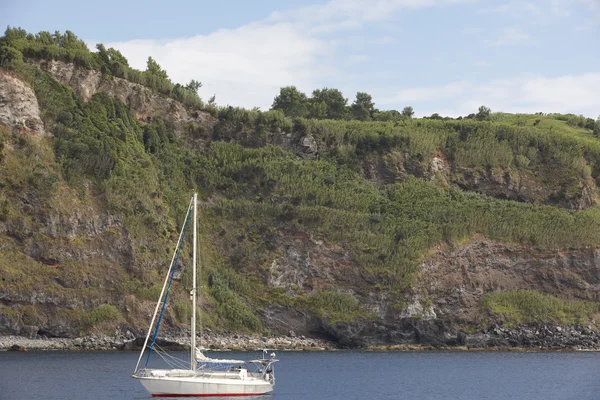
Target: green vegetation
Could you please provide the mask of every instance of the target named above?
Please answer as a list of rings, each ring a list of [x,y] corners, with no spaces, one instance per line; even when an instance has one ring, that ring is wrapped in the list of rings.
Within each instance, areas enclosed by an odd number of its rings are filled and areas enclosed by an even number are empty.
[[[25,79],[34,89],[51,137],[36,142],[26,135],[0,127],[0,189],[0,215],[0,221],[11,222],[10,238],[2,237],[0,252],[1,287],[16,293],[44,287],[61,298],[89,295],[99,299],[100,286],[142,302],[158,299],[164,266],[168,264],[192,189],[199,190],[203,203],[201,229],[206,257],[202,271],[204,308],[215,313],[203,321],[215,329],[258,331],[264,329],[257,314],[272,301],[307,310],[331,322],[345,322],[368,317],[356,297],[344,292],[326,291],[264,294],[272,261],[282,255],[278,246],[283,230],[309,232],[313,237],[344,252],[376,290],[389,290],[391,303],[402,305],[403,294],[411,288],[418,273],[417,266],[435,246],[443,243],[453,246],[478,234],[504,242],[516,242],[545,249],[600,247],[600,208],[596,206],[577,211],[555,206],[573,200],[600,181],[600,144],[588,119],[570,115],[518,115],[495,113],[485,106],[467,118],[449,119],[435,114],[425,119],[416,119],[410,105],[401,111],[378,111],[370,94],[359,92],[351,106],[338,89],[314,90],[310,98],[293,87],[282,88],[269,112],[228,107],[213,108],[217,121],[210,136],[201,126],[176,135],[171,126],[156,117],[140,123],[127,105],[101,92],[86,101],[27,61],[55,59],[102,71],[104,79],[123,78],[142,84],[197,108],[203,105],[196,93],[202,83],[194,80],[185,86],[171,83],[165,70],[149,57],[146,72],[135,71],[118,51],[100,45],[94,54],[72,32],[31,35],[22,30],[9,28],[0,40],[0,65]],[[112,271],[107,262],[83,260],[89,271],[73,260],[53,267],[24,255],[31,243],[84,250],[93,245],[88,237],[78,237],[65,244],[58,238],[40,233],[43,217],[56,209],[103,210],[122,219],[132,258]],[[483,307],[513,323],[535,322],[532,317],[572,324],[596,311],[591,303],[566,302],[533,292],[492,293],[485,298]],[[443,176],[429,176],[434,157],[452,164],[451,174],[487,171],[510,177],[531,177],[532,184],[552,188],[551,195],[541,195],[530,203],[508,201],[462,190]],[[188,320],[189,253],[181,254],[182,277],[173,294],[175,319],[181,323]],[[319,159],[305,159],[277,145],[285,135],[294,145],[305,136],[313,137],[319,147]],[[90,326],[121,317],[120,310],[108,304],[91,311],[84,321]],[[379,162],[395,177],[385,182],[368,179],[369,168]],[[124,233],[111,227],[103,238],[109,247]],[[210,143],[200,150],[190,148],[186,141],[200,137]],[[30,196],[38,208],[31,212]]]
[[[599,305],[595,302],[576,300],[565,300],[534,291],[522,290],[507,292],[495,292],[486,294],[481,302],[485,311],[492,313],[496,316],[502,318],[505,323],[513,326],[521,324],[547,324],[554,323],[571,325],[576,324],[587,324],[592,317],[599,311]]]
[[[330,323],[341,322],[350,322],[360,317],[366,317],[366,313],[361,307],[360,303],[355,297],[348,293],[321,290],[310,296],[308,300],[309,308],[314,314],[322,318],[328,319]]]
[[[201,87],[201,83],[193,80],[186,85],[175,84],[168,78],[167,74],[152,57],[148,58],[146,71],[140,71],[130,67],[127,60],[119,51],[112,48],[107,49],[101,44],[97,45],[97,52],[88,51],[87,45],[72,32],[67,30],[63,35],[57,31],[53,33],[43,31],[37,34],[27,33],[24,29],[8,27],[0,41],[0,67],[18,72],[24,68],[23,64],[24,60],[58,60],[71,63],[85,68],[98,70],[106,77],[114,77],[126,79],[132,82],[144,85],[163,94],[170,96],[191,107],[203,108],[204,104],[197,94],[197,90]]]
[[[178,302],[176,303],[175,303],[173,308],[174,308],[175,315],[179,323],[189,323],[189,322],[191,318],[193,308],[186,302]]]
[[[86,315],[85,318],[86,323],[90,326],[95,326],[108,321],[113,321],[119,319],[121,315],[117,308],[113,305],[108,304],[104,304],[99,306]]]
[[[226,268],[219,268],[211,271],[208,282],[210,287],[210,293],[218,303],[218,311],[228,324],[228,328],[233,330],[254,331],[261,331],[261,322],[248,306],[242,302],[238,293],[245,293],[244,279]],[[247,292],[248,296],[252,294]]]

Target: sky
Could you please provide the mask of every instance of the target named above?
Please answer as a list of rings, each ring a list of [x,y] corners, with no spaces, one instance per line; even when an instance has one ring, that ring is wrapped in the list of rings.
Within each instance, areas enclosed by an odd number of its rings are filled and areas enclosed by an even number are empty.
[[[22,27],[30,32],[71,30],[93,49],[98,42],[120,50],[134,68],[145,69],[148,56],[152,56],[168,73],[172,81],[182,83],[195,79],[204,83],[199,93],[205,100],[215,94],[217,104],[269,109],[280,87],[293,85],[308,95],[315,89],[327,87],[340,89],[352,104],[358,91],[371,94],[377,108],[383,110],[413,107],[417,116],[437,114],[455,117],[475,112],[481,104],[494,110],[515,113],[556,112],[581,114],[595,119],[600,116],[600,0],[306,0],[202,1],[198,0],[142,1],[106,0],[87,4],[80,0],[1,0],[0,5],[0,26]]]

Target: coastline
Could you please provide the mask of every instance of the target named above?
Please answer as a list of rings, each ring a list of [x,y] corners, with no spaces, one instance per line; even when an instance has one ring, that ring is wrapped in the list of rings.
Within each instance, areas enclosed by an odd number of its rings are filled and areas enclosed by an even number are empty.
[[[140,350],[145,338],[136,337],[128,332],[127,334],[114,336],[94,335],[76,338],[30,338],[22,336],[0,336],[0,351],[40,351],[63,350],[122,350],[126,351]],[[271,337],[233,334],[231,335],[211,334],[202,336],[201,346],[210,351],[254,351],[266,349],[272,350],[313,351],[334,350],[336,345],[323,340],[303,337],[295,337],[283,336]],[[189,338],[181,336],[166,336],[158,339],[157,344],[162,347],[174,350],[189,350]]]
[[[94,335],[76,338],[30,338],[22,336],[0,336],[0,352],[5,351],[140,351],[144,339],[129,334],[128,336],[120,335],[116,336]],[[211,351],[260,351],[264,349],[279,351],[329,351],[344,350],[334,343],[320,339],[284,336],[270,337],[252,335],[224,334],[210,334],[202,336],[202,345],[204,349]],[[386,345],[372,345],[354,348],[352,350],[380,352],[423,351],[500,351],[523,352],[554,351],[600,351],[600,347],[577,346],[485,346],[407,344],[390,344]],[[189,347],[189,338],[180,336],[166,336],[156,340],[159,346],[173,350],[187,351]]]

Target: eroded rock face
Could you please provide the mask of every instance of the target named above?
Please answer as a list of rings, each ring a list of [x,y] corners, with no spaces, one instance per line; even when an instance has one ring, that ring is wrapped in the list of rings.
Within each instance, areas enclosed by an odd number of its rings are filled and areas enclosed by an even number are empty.
[[[454,250],[438,249],[433,256],[420,265],[421,277],[417,285],[417,291],[426,292],[431,300],[438,317],[451,319],[459,322],[475,322],[480,314],[478,306],[483,295],[491,291],[535,290],[563,298],[573,298],[596,301],[600,298],[600,250],[596,249],[565,251],[554,251],[542,252],[522,246],[510,246],[483,239],[479,239]]]
[[[45,135],[44,125],[40,117],[40,112],[38,103],[34,91],[23,81],[4,71],[0,71],[0,124],[4,124],[14,128],[23,130],[35,135]]]
[[[540,177],[531,172],[499,168],[483,170],[462,168],[456,168],[450,178],[451,182],[468,191],[474,191],[502,199],[514,200],[531,203],[553,204],[570,209],[584,209],[595,205],[594,193],[597,189],[595,183],[590,180],[582,183],[571,193],[563,193],[564,189],[559,182],[553,182],[549,176],[543,186],[540,181]]]
[[[154,92],[145,86],[130,82],[124,79],[113,77],[103,77],[101,72],[78,67],[73,64],[55,60],[45,60],[39,62],[38,66],[43,70],[51,74],[54,79],[68,86],[87,101],[96,93],[106,93],[117,98],[125,104],[129,105],[137,119],[146,122],[153,117],[159,117],[172,126],[176,134],[181,135],[191,125],[200,125],[209,137],[216,120],[209,114],[200,110],[188,111],[182,103]]]
[[[269,284],[284,289],[291,294],[300,288],[307,294],[330,287],[340,290],[348,289],[369,314],[369,318],[343,322],[330,321],[284,306],[272,306],[267,308],[263,317],[269,329],[285,331],[292,330],[296,333],[324,338],[346,347],[414,345],[486,347],[493,346],[528,346],[558,348],[566,348],[574,346],[593,347],[600,343],[600,334],[597,328],[583,327],[562,328],[552,325],[544,327],[501,327],[490,321],[485,321],[481,308],[482,297],[487,293],[495,291],[534,290],[562,298],[572,298],[597,301],[600,297],[600,249],[542,252],[520,245],[507,245],[479,238],[457,249],[439,248],[419,266],[420,273],[416,283],[404,299],[394,298],[384,291],[379,291],[365,274],[352,272],[357,270],[349,258],[344,266],[323,262],[328,258],[332,261],[330,250],[314,244],[307,235],[303,239],[298,232],[295,240],[271,266]],[[566,336],[564,329],[572,333]]]
[[[442,153],[435,154],[430,161],[425,161],[412,157],[408,153],[397,150],[392,150],[386,154],[373,155],[364,160],[363,167],[366,178],[385,184],[391,184],[403,181],[409,175],[434,181],[444,186],[455,185],[466,191],[476,192],[500,199],[517,201],[538,204],[548,204],[570,209],[581,210],[595,205],[598,189],[594,180],[590,178],[584,179],[576,185],[566,188],[565,182],[555,177],[552,169],[542,169],[538,171],[528,171],[511,168],[469,168],[457,166]]]
[[[278,247],[282,249],[283,256],[272,261],[269,271],[268,282],[271,286],[284,289],[292,295],[296,289],[310,292],[335,288],[342,290],[351,288],[360,278],[359,269],[351,260],[350,256],[339,249],[330,249],[320,241],[312,239],[308,233],[283,230],[281,234]]]

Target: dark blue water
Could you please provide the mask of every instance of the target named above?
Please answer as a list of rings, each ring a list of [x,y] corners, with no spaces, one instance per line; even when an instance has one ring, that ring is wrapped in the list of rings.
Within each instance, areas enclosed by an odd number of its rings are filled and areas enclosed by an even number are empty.
[[[549,353],[487,352],[278,352],[280,361],[276,366],[277,381],[274,395],[258,397],[269,400],[324,399],[507,399],[543,400],[558,399],[600,399],[600,352],[553,352]],[[132,352],[0,352],[0,400],[38,399],[49,400],[83,399],[92,400],[147,399],[151,398],[138,382],[130,377],[139,354]],[[214,353],[212,356],[245,359],[257,357],[257,353],[228,353]]]

